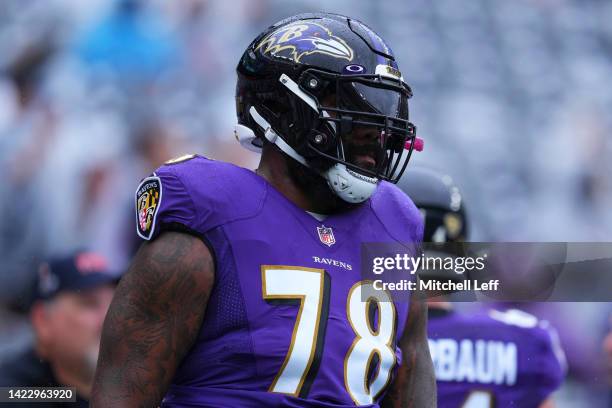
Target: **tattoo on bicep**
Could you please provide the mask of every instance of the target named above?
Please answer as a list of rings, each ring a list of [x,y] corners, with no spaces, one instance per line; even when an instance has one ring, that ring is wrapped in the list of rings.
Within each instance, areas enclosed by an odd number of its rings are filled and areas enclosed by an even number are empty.
[[[133,264],[118,287],[105,322],[98,368],[106,372],[103,381],[114,384],[113,390],[120,390],[119,395],[104,395],[110,404],[113,399],[129,399],[139,394],[144,406],[153,406],[161,400],[175,370],[196,337],[203,318],[205,306],[212,286],[212,276],[204,276],[205,271],[212,271],[214,267],[210,254],[202,249],[202,243],[185,234],[170,233],[163,235],[163,240],[144,245],[136,256]]]

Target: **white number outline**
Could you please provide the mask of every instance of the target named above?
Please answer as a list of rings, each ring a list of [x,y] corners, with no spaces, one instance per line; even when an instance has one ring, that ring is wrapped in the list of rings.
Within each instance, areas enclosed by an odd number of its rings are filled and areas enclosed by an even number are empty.
[[[349,323],[356,336],[351,345],[344,359],[344,381],[345,387],[349,395],[356,405],[372,404],[388,386],[392,376],[391,374],[397,363],[397,358],[394,349],[392,345],[396,337],[397,323],[397,313],[395,305],[387,291],[382,291],[374,289],[372,280],[363,280],[355,283],[349,291],[347,298],[346,312]],[[392,356],[393,360],[388,369],[386,375],[386,379],[383,386],[377,391],[375,395],[371,395],[370,387],[376,380],[380,374],[383,362],[382,363],[383,354],[381,350],[375,347],[371,350],[364,369],[363,378],[364,388],[370,397],[369,401],[360,401],[358,397],[354,395],[349,386],[348,377],[348,364],[355,347],[364,337],[360,336],[351,317],[350,308],[350,301],[354,291],[364,286],[370,286],[373,294],[387,298],[383,301],[388,303],[391,307],[392,316],[391,323],[392,327],[388,340],[385,344]],[[382,317],[382,311],[379,299],[375,296],[368,296],[365,307],[365,312],[366,325],[370,334],[374,337],[379,337],[381,328]],[[378,330],[374,330],[368,311],[372,301],[374,301],[378,310],[379,320]],[[379,361],[372,382],[368,386],[368,375],[374,354],[378,354]]]
[[[303,391],[304,382],[310,374],[316,374],[310,372],[316,356],[320,360],[326,328],[329,309],[329,288],[330,284],[329,277],[324,269],[278,265],[261,265],[262,283],[262,295],[265,300],[290,301],[299,300],[300,304],[292,333],[290,345],[280,369],[268,389],[269,392],[286,394],[298,397],[305,397],[309,390],[309,386]],[[298,336],[302,337],[299,326],[302,322],[303,311],[308,300],[306,293],[284,292],[276,292],[276,294],[269,294],[267,273],[284,272],[293,272],[292,278],[297,280],[297,273],[319,273],[319,282],[318,295],[312,303],[317,303],[314,328],[309,334],[312,339],[310,346],[308,359],[297,383],[292,392],[276,390],[279,381],[289,381],[282,378],[286,368],[289,365]],[[321,341],[318,340],[321,334]]]

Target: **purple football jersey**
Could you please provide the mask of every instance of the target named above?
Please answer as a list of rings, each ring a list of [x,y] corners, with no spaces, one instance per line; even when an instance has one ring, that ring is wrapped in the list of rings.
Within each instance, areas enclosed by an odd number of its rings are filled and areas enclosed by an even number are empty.
[[[565,375],[566,367],[565,358],[558,341],[558,336],[549,324],[521,311],[513,309],[503,311],[493,310],[471,314],[430,309],[428,328],[430,350],[436,371],[439,408],[484,408],[507,407],[536,408],[555,390],[559,387]]]
[[[360,246],[362,242],[416,243],[421,239],[423,226],[420,214],[411,201],[393,185],[382,181],[371,199],[351,211],[330,216],[321,221],[295,205],[253,171],[197,156],[181,162],[164,165],[141,183],[136,196],[138,233],[144,239],[154,239],[162,230],[183,230],[201,237],[213,253],[215,261],[215,283],[196,343],[182,362],[163,401],[162,407],[376,407],[394,376],[401,358],[397,343],[402,334],[408,311],[408,302],[392,302],[387,292],[377,291],[379,297],[361,301],[361,291],[370,289],[371,281],[362,279],[360,268]]]

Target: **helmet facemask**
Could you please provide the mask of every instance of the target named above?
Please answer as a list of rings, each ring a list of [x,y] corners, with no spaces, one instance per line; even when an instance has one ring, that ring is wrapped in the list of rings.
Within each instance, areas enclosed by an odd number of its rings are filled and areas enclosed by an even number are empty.
[[[294,102],[293,111],[302,118],[310,115],[311,120],[302,122],[310,124],[308,129],[294,129],[307,134],[297,137],[303,142],[298,151],[303,156],[307,158],[328,182],[333,191],[349,202],[362,202],[372,194],[379,179],[396,183],[405,169],[413,149],[416,136],[415,127],[408,120],[408,99],[411,95],[410,89],[402,80],[378,75],[341,75],[311,68],[304,71],[299,79],[299,85],[286,76],[281,76],[280,81],[287,87],[287,91],[294,94],[291,98]],[[321,170],[321,162],[325,163],[326,171]]]
[[[311,104],[304,104],[303,109],[316,116],[310,134],[305,138],[309,152],[304,152],[305,156],[320,156],[334,163],[343,164],[349,169],[365,176],[395,183],[404,171],[412,152],[417,129],[408,121],[408,99],[411,95],[410,88],[400,80],[376,75],[339,75],[315,69],[307,69],[300,77],[300,88],[306,90],[316,104],[316,112]],[[374,156],[375,165],[360,165],[354,161],[355,155],[363,155]],[[352,135],[358,133],[368,133],[367,142],[356,140]],[[372,138],[373,133],[378,136]]]

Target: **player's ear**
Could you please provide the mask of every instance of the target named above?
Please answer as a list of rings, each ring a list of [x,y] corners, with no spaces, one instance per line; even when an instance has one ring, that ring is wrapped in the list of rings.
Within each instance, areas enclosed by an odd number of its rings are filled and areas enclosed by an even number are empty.
[[[52,331],[50,318],[49,314],[50,312],[44,302],[38,301],[30,308],[30,319],[37,343],[41,346],[41,350],[42,352],[50,340],[52,336]]]

